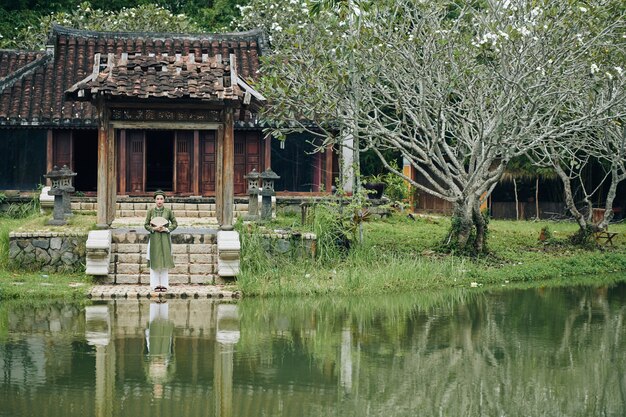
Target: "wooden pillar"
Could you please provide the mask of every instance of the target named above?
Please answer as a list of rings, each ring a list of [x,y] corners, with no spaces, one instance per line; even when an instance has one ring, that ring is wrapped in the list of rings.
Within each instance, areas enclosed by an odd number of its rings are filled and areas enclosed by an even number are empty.
[[[200,165],[202,161],[200,154],[200,134],[199,130],[194,130],[193,139],[193,154],[192,158],[193,168],[193,173],[192,184],[193,194],[200,197]]]
[[[223,167],[224,133],[225,129],[222,123],[218,128],[216,142],[216,175],[215,182],[216,180],[215,189],[216,215],[218,224],[223,224],[223,201],[224,197],[223,188]]]
[[[109,208],[110,200],[109,184],[110,148],[109,131],[107,112],[104,101],[100,96],[96,101],[96,106],[99,120],[98,135],[97,195],[97,228],[102,229],[106,229],[109,227],[110,207]]]
[[[108,123],[109,119],[108,109],[106,114],[107,126],[107,140],[108,144],[107,151],[108,152],[107,165],[107,219],[106,223],[110,226],[115,218],[117,195],[117,181],[116,158],[117,153],[116,149],[115,132],[113,127]]]
[[[120,194],[126,194],[127,190],[126,183],[127,174],[126,173],[126,129],[120,130],[119,151],[118,168],[119,176]]]
[[[313,192],[319,192],[321,187],[322,171],[322,158],[320,152],[315,152],[313,155]]]
[[[224,126],[222,160],[222,195],[223,197],[221,206],[222,210],[222,220],[219,227],[223,230],[232,230],[234,215],[234,108],[226,108],[224,111]]]
[[[46,173],[50,172],[53,168],[54,151],[53,144],[53,131],[52,129],[48,129],[47,134],[47,154]],[[49,187],[51,185],[51,181],[50,179],[46,179],[46,183]]]
[[[333,148],[332,144],[328,144],[325,151],[325,166],[326,170],[325,183],[325,189],[327,193],[331,193],[333,184]]]
[[[265,137],[264,159],[264,169],[268,169],[271,168],[271,134],[267,134]]]

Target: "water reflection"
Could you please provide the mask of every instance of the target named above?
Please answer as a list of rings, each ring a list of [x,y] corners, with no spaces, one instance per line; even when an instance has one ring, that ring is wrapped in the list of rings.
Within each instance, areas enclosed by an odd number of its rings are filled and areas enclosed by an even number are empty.
[[[49,416],[211,416],[218,417],[339,415],[344,416],[473,416],[477,415],[616,416],[626,415],[626,285],[609,287],[495,292],[456,292],[362,299],[309,299],[243,300],[235,304],[195,300],[170,300],[166,303],[124,300],[81,307],[64,305],[36,308],[0,303],[0,416],[39,416],[44,409]]]
[[[157,399],[163,398],[163,385],[171,379],[175,367],[172,363],[172,355],[174,323],[169,320],[169,306],[166,300],[159,300],[150,304],[149,325],[145,331],[147,352],[147,363],[146,368],[147,378],[153,387],[153,397]]]

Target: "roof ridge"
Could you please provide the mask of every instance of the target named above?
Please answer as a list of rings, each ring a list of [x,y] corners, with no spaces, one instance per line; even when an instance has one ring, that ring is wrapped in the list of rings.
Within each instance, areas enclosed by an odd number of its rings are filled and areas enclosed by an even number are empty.
[[[255,38],[265,44],[265,35],[262,29],[258,28],[242,32],[222,32],[208,33],[204,32],[190,33],[159,32],[139,31],[97,31],[71,28],[62,26],[57,24],[53,24],[52,31],[52,35],[59,34],[89,37],[116,37],[120,38],[147,37],[159,38],[166,37],[177,39],[218,40],[247,40]]]
[[[23,78],[31,73],[39,67],[43,65],[48,61],[52,59],[52,54],[44,53],[41,57],[34,60],[15,71],[11,73],[4,77],[0,78],[0,94],[5,88],[13,86],[18,80]]]

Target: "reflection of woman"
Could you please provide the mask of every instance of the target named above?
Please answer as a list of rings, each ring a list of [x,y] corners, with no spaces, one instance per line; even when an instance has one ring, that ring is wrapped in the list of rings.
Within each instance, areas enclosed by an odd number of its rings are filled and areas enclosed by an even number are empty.
[[[145,332],[146,336],[146,343],[148,352],[147,371],[148,379],[153,385],[153,393],[155,398],[161,398],[163,394],[163,384],[168,381],[172,371],[170,366],[172,357],[174,324],[168,318],[168,304],[163,300],[150,304],[150,319],[148,328]]]
[[[155,206],[147,211],[144,227],[150,232],[148,247],[148,265],[150,268],[150,285],[153,290],[162,292],[166,291],[169,284],[168,269],[174,267],[173,258],[171,248],[171,240],[170,233],[177,228],[177,222],[172,210],[164,207],[165,195],[163,191],[159,190],[154,193],[155,202]],[[165,219],[168,223],[164,225],[160,224],[159,220]]]

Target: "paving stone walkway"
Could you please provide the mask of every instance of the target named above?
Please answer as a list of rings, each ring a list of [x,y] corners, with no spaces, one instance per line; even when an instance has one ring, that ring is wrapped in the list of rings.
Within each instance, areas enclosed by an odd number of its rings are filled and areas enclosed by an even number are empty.
[[[95,285],[87,295],[90,299],[105,299],[103,300],[125,298],[129,299],[146,298],[187,298],[204,299],[208,298],[223,299],[237,299],[241,297],[241,293],[233,286],[219,285],[173,285],[169,287],[168,291],[164,293],[151,291],[148,285]]]

